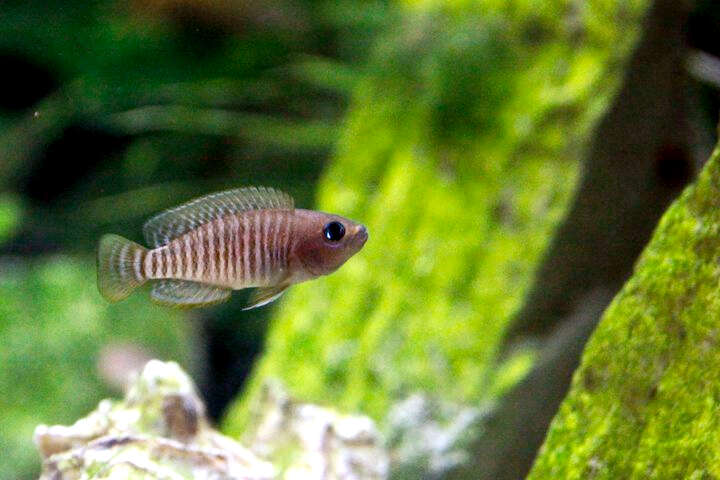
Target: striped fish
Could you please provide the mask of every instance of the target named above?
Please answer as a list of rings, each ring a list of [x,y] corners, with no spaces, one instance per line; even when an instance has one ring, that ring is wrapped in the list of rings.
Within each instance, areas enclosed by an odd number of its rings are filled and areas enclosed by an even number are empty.
[[[152,284],[151,298],[161,304],[185,307],[204,306],[228,300],[232,290],[255,288],[245,309],[266,305],[279,297],[290,285],[331,273],[362,248],[369,236],[364,226],[342,217],[310,210],[295,209],[291,196],[271,188],[251,187],[226,191],[199,198],[155,216],[143,226],[144,240],[154,248],[149,249],[117,235],[109,234],[101,238],[98,251],[98,288],[103,297],[112,302],[124,299],[149,280]]]

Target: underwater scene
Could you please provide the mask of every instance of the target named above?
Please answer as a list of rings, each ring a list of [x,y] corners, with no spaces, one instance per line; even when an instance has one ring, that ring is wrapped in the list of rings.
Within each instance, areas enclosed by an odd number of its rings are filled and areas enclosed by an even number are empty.
[[[0,457],[0,479],[266,479],[309,480],[720,479],[720,149],[716,148],[720,102],[720,4],[709,0],[396,1],[386,0],[131,0],[10,0],[0,3]]]

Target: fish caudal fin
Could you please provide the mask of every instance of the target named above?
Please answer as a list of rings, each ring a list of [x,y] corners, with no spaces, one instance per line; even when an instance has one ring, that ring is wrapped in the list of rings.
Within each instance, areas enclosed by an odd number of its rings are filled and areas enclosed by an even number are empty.
[[[114,302],[124,299],[145,282],[142,266],[147,249],[136,243],[117,235],[109,234],[101,238],[98,249],[97,264],[98,288],[102,296],[108,301]]]

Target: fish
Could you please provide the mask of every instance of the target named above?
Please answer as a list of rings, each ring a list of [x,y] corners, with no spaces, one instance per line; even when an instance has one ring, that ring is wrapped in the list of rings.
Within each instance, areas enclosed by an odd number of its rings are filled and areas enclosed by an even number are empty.
[[[296,208],[290,195],[271,187],[244,187],[203,196],[154,216],[143,225],[143,235],[150,249],[116,234],[104,234],[99,241],[97,257],[97,281],[100,294],[111,303],[123,300],[145,283],[152,283],[150,297],[154,302],[173,307],[190,308],[212,305],[226,301],[234,290],[253,289],[243,309],[260,307],[277,299],[292,285],[332,273],[363,248],[368,238],[367,228],[361,224],[338,215]]]

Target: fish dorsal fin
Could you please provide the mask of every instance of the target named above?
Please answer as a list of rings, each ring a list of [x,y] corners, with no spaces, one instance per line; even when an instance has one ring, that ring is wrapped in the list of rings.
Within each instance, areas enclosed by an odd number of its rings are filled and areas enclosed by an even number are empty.
[[[222,288],[197,282],[169,279],[164,279],[156,282],[153,286],[151,294],[151,299],[157,303],[169,306],[190,308],[194,307],[207,306],[225,301],[231,296],[231,289]]]
[[[252,292],[249,298],[247,306],[242,309],[247,310],[263,306],[272,302],[279,298],[286,290],[290,286],[286,284],[276,285],[277,286],[257,288]]]
[[[285,209],[292,210],[294,206],[293,199],[287,194],[273,188],[259,187],[246,187],[211,194],[193,200],[180,206],[167,210],[157,215],[146,222],[143,228],[143,232],[147,243],[154,247],[162,246],[185,233],[211,221],[224,216],[245,211],[264,209]]]

